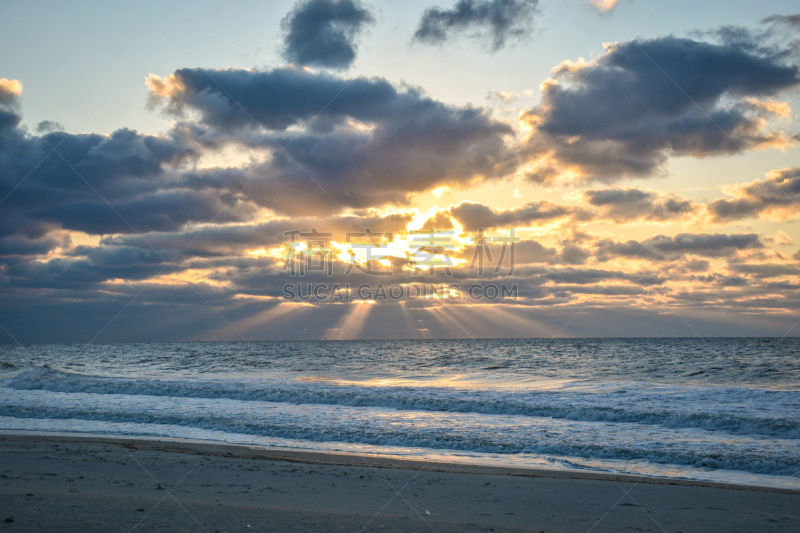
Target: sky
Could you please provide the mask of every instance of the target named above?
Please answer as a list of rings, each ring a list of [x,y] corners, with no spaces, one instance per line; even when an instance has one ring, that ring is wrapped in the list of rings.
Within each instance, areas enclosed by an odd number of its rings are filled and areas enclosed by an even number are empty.
[[[800,127],[800,15],[795,1],[569,0],[297,1],[53,2],[8,0],[0,24],[0,332],[0,344],[326,339],[697,336],[795,336],[800,334]]]

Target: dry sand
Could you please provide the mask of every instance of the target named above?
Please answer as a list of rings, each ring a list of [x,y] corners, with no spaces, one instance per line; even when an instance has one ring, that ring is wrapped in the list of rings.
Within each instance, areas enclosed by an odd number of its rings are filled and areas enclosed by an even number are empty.
[[[763,489],[619,476],[470,466],[204,443],[160,441],[130,438],[11,435],[0,435],[0,531],[216,531],[345,532],[367,531],[440,532],[485,531],[510,532],[662,531],[675,532],[800,532],[800,494],[796,491]]]

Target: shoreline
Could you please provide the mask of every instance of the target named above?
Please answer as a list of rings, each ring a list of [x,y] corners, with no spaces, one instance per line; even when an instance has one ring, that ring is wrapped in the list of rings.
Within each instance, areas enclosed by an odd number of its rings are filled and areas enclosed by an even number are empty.
[[[377,468],[462,474],[506,476],[622,482],[762,492],[800,495],[800,489],[794,489],[697,480],[605,472],[516,467],[399,458],[395,456],[346,452],[335,452],[241,444],[233,444],[220,441],[208,441],[146,436],[77,434],[46,432],[25,432],[0,430],[0,441],[22,441],[50,443],[81,443],[114,444],[130,449],[184,454],[285,462],[312,465]]]

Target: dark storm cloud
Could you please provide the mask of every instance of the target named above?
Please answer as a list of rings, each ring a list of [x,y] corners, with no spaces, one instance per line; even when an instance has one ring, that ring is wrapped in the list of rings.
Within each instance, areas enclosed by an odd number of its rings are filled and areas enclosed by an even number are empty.
[[[556,164],[542,166],[530,179],[550,180],[563,168],[572,169],[585,178],[611,179],[628,176],[647,176],[659,171],[670,155],[704,156],[736,153],[755,147],[789,143],[788,134],[764,130],[764,118],[774,115],[774,111],[754,98],[773,96],[782,91],[800,85],[799,68],[781,47],[756,42],[752,35],[745,39],[717,44],[674,37],[635,41],[610,45],[605,55],[589,63],[564,63],[555,70],[556,79],[544,82],[541,104],[523,116],[533,128],[526,150],[536,159],[550,154]]]
[[[534,201],[526,204],[521,208],[504,211],[496,211],[482,204],[465,202],[450,209],[450,214],[463,226],[466,231],[475,232],[480,228],[525,227],[537,222],[547,222],[568,216],[571,212],[568,208],[545,201]]]
[[[690,200],[670,194],[664,194],[632,188],[615,188],[597,189],[583,191],[582,195],[587,204],[598,209],[599,213],[594,217],[609,219],[618,222],[632,221],[641,219],[655,221],[667,221],[695,213],[699,209]]]
[[[412,40],[430,44],[441,44],[456,35],[471,32],[470,35],[487,41],[487,45],[493,52],[502,49],[508,40],[520,39],[529,34],[539,0],[460,0],[450,9],[443,9],[439,7],[431,7],[426,9]]]
[[[374,18],[370,9],[357,0],[307,0],[298,2],[282,22],[285,33],[283,54],[287,60],[296,64],[340,69],[349,67],[355,59],[356,53],[355,39],[366,25],[374,22]]]
[[[733,188],[730,192],[736,197],[732,200],[719,199],[710,203],[707,207],[713,221],[721,223],[766,215],[779,219],[786,219],[796,217],[800,212],[800,168],[789,168],[770,172],[764,181],[759,180]]]
[[[599,261],[606,261],[617,257],[645,259],[659,261],[670,261],[679,259],[686,255],[693,255],[707,257],[727,257],[735,255],[738,251],[764,248],[757,234],[693,234],[683,233],[672,237],[660,235],[641,241],[630,240],[625,242],[619,242],[608,239],[601,240],[596,245],[595,253]]]
[[[445,185],[462,185],[481,178],[496,178],[514,171],[513,158],[505,159],[505,138],[514,134],[508,125],[494,120],[483,109],[450,106],[426,97],[415,89],[398,90],[385,80],[360,78],[349,80],[290,68],[260,72],[230,69],[219,71],[181,69],[165,79],[150,78],[153,99],[166,102],[166,108],[174,112],[193,110],[200,113],[200,124],[190,133],[197,143],[235,142],[255,149],[272,150],[273,156],[266,164],[240,169],[212,169],[187,176],[187,180],[199,187],[216,187],[239,191],[243,183],[249,183],[248,198],[281,214],[304,215],[335,213],[343,207],[366,208],[390,203],[405,204],[413,194]],[[290,126],[298,126],[300,131],[283,131]],[[259,125],[273,132],[259,132]]]

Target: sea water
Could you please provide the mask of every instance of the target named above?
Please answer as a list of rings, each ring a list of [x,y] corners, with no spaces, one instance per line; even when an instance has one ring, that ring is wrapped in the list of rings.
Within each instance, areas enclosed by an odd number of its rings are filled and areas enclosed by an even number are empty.
[[[796,339],[730,339],[602,339],[273,342],[0,346],[0,430],[86,433],[187,439],[495,465],[625,473],[800,489],[800,341]]]

